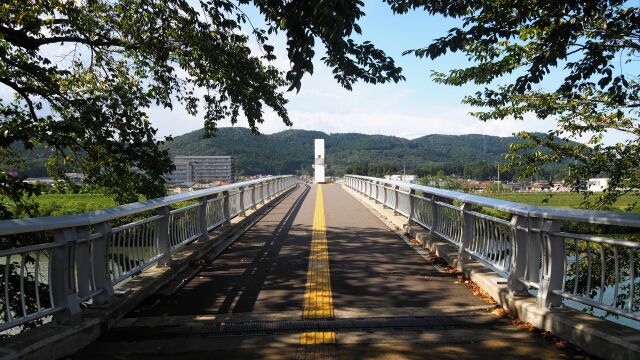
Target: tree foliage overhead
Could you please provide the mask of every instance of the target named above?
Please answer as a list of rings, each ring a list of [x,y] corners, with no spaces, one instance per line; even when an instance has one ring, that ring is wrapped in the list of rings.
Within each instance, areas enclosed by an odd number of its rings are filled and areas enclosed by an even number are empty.
[[[473,115],[484,121],[510,118],[523,119],[526,114],[532,114],[541,119],[557,119],[558,127],[546,136],[525,133],[520,134],[528,142],[513,145],[511,156],[515,164],[527,166],[533,172],[544,163],[557,162],[564,158],[575,159],[570,179],[574,184],[599,175],[609,175],[611,187],[602,200],[609,204],[626,189],[640,188],[639,157],[640,122],[638,118],[640,105],[637,61],[640,48],[640,10],[631,2],[619,0],[558,1],[552,0],[431,1],[427,0],[386,0],[396,13],[405,13],[413,9],[460,19],[462,24],[424,47],[406,52],[417,56],[435,59],[449,52],[461,52],[467,56],[471,65],[444,73],[434,73],[434,79],[440,83],[457,86],[468,83],[488,84],[484,90],[465,98],[464,102],[483,109]],[[625,140],[615,144],[604,144],[603,135],[608,132],[622,133]],[[587,136],[588,144],[556,143],[554,137],[573,138]],[[531,151],[541,145],[548,147],[552,152]]]
[[[170,109],[178,103],[191,115],[203,114],[206,135],[214,135],[219,120],[245,118],[254,133],[262,121],[265,107],[272,109],[286,124],[290,124],[283,92],[287,89],[300,89],[302,76],[313,71],[315,41],[319,40],[326,48],[325,62],[333,68],[337,82],[349,89],[357,79],[372,83],[403,80],[400,70],[389,57],[368,42],[358,43],[349,37],[361,31],[356,22],[363,16],[361,1],[295,1],[159,0],[2,0],[0,4],[0,90],[5,95],[0,103],[0,194],[21,205],[23,194],[35,192],[8,171],[20,162],[11,148],[44,145],[53,151],[49,164],[50,172],[62,178],[64,169],[77,168],[84,172],[89,182],[105,187],[121,202],[137,199],[137,192],[151,197],[163,194],[162,175],[172,169],[171,162],[148,119],[148,109],[154,105]],[[275,32],[283,32],[287,38],[287,52],[291,67],[285,73],[272,66],[275,49],[269,42],[268,35]],[[264,16],[267,24],[266,29],[254,28],[242,10],[242,5],[255,5]],[[0,219],[10,216],[8,209],[0,206]]]

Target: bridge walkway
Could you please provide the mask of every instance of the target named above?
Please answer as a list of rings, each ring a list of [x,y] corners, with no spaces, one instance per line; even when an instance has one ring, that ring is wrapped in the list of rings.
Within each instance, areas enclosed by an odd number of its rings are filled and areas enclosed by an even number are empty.
[[[514,327],[506,320],[489,314],[492,308],[449,274],[440,270],[421,256],[360,203],[336,184],[300,186],[278,204],[217,258],[198,260],[184,276],[168,285],[136,309],[93,344],[76,354],[74,358],[200,358],[213,355],[219,358],[288,358],[292,359],[349,358],[433,358],[446,359],[475,358],[564,358],[582,355],[557,350],[551,341]]]

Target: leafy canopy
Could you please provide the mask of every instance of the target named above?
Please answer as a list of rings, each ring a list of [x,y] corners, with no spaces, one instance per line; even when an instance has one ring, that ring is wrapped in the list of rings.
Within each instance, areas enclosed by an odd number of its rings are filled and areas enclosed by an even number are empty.
[[[575,186],[589,178],[605,175],[610,177],[610,187],[597,202],[608,205],[624,192],[640,188],[639,157],[640,123],[638,119],[640,103],[636,61],[640,47],[640,10],[627,1],[590,0],[586,1],[542,0],[488,0],[470,1],[386,0],[397,14],[416,9],[461,20],[462,25],[452,29],[444,36],[436,39],[425,47],[406,51],[419,57],[438,58],[449,52],[461,52],[467,56],[471,65],[444,73],[433,73],[436,82],[457,86],[468,83],[485,84],[485,89],[465,98],[463,102],[483,109],[473,114],[481,120],[523,119],[526,114],[532,114],[541,119],[558,119],[557,127],[544,136],[524,132],[519,134],[528,142],[512,145],[510,156],[514,165],[526,166],[532,174],[544,163],[573,159],[569,179]],[[603,142],[603,137],[607,132],[622,133],[625,140],[612,145]],[[557,137],[565,139],[587,136],[588,144],[555,141]],[[559,76],[561,80],[557,86],[552,76]],[[549,148],[548,152],[539,151],[540,146]]]
[[[136,201],[138,193],[151,197],[164,195],[162,175],[172,170],[172,164],[148,118],[148,108],[158,106],[170,109],[178,103],[191,115],[203,114],[206,135],[214,135],[218,121],[229,118],[234,123],[244,116],[254,133],[263,119],[264,108],[270,108],[287,124],[291,123],[286,110],[285,90],[299,90],[304,74],[312,72],[317,40],[326,48],[325,63],[332,67],[336,80],[348,90],[358,80],[373,83],[402,80],[401,69],[388,57],[370,43],[353,41],[351,34],[361,32],[357,22],[363,15],[361,0],[320,1],[174,0],[1,0],[0,5],[0,87],[4,93],[13,94],[0,100],[0,197],[10,198],[19,211],[32,212],[23,201],[23,195],[38,193],[10,172],[21,163],[16,148],[44,145],[52,150],[48,171],[61,179],[69,169],[82,169],[89,184],[103,186],[120,202]],[[287,38],[286,50],[291,67],[285,74],[273,66],[275,47],[269,44],[268,35],[283,32]],[[242,9],[242,5],[253,5],[264,15],[267,26],[263,29],[253,27]],[[16,211],[0,204],[0,219]]]

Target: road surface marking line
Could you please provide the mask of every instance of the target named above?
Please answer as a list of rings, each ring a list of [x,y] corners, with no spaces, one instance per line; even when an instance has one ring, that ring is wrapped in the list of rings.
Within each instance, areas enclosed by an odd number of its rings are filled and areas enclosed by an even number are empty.
[[[302,318],[309,319],[325,319],[334,317],[334,312],[330,279],[328,245],[326,235],[326,228],[324,208],[323,191],[322,185],[318,184],[317,190],[312,232],[306,288],[304,299],[304,306]],[[335,344],[336,336],[335,332],[305,332],[300,335],[300,345],[309,346],[326,344],[331,345]]]

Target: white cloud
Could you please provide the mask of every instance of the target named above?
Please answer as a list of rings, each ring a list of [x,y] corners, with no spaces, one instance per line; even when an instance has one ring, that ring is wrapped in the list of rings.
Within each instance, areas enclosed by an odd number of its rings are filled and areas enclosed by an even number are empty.
[[[354,132],[368,134],[374,134],[391,135],[411,139],[430,134],[483,134],[501,136],[510,136],[514,133],[522,130],[533,131],[545,131],[554,123],[547,121],[505,121],[484,123],[468,115],[468,109],[444,109],[434,111],[429,115],[420,115],[397,113],[361,112],[341,113],[319,112],[292,112],[290,116],[294,124],[293,129],[319,130],[329,133],[345,133]],[[268,116],[260,131],[266,133],[273,133],[287,129],[274,115]]]

